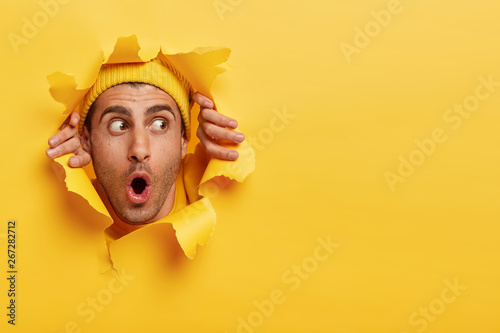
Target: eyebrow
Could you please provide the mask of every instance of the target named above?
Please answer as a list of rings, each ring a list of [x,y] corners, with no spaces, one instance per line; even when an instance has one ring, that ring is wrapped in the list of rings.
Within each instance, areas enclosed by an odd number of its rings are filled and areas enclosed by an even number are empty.
[[[116,113],[131,117],[132,115],[130,111],[126,108],[121,106],[116,105],[118,106],[110,106],[105,109],[102,114],[100,118],[99,123],[100,123],[105,115],[109,113]],[[173,110],[169,105],[165,104],[161,104],[159,105],[155,105],[151,107],[146,110],[145,115],[150,115],[158,112],[165,111],[169,111],[173,116],[176,121],[176,116]]]
[[[104,116],[108,114],[109,113],[116,113],[131,117],[131,112],[127,109],[121,106],[108,106],[103,112],[100,118],[99,123],[101,123]]]
[[[160,104],[162,105],[155,105],[146,110],[145,115],[149,115],[162,111],[168,111],[173,114],[174,120],[176,120],[176,116],[173,110],[169,105],[165,104]]]

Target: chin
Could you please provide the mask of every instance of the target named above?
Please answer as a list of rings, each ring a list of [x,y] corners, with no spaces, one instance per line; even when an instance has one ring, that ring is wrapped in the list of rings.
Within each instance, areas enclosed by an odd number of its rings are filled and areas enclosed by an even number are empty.
[[[119,211],[115,210],[120,219],[124,222],[128,224],[135,225],[146,224],[151,223],[157,220],[156,218],[159,212],[160,211],[155,211],[150,209],[140,208],[134,208],[124,211]]]

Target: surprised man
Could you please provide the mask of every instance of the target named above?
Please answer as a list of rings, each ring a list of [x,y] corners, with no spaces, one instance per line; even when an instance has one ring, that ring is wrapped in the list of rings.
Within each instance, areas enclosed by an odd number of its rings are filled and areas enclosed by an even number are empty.
[[[78,114],[75,110],[68,118],[61,131],[49,139],[48,157],[54,158],[70,153],[75,153],[69,160],[70,167],[80,167],[92,162],[96,176],[94,186],[115,222],[107,236],[116,239],[143,225],[157,221],[188,205],[182,177],[182,160],[186,153],[191,130],[190,110],[195,100],[200,105],[199,126],[197,134],[206,152],[215,157],[234,161],[238,156],[237,151],[219,146],[219,140],[241,143],[244,139],[243,134],[232,130],[238,126],[236,121],[215,111],[213,101],[198,93],[194,93],[190,83],[167,60],[156,58],[146,63],[129,63],[109,64],[102,66],[96,81],[81,102]]]

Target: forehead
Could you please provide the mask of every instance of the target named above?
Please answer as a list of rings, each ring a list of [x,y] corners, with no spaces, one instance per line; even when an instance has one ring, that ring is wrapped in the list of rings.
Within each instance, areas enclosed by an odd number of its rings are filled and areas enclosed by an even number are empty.
[[[115,104],[128,104],[138,106],[144,105],[144,106],[158,103],[171,105],[170,106],[178,111],[177,103],[171,96],[159,88],[145,83],[126,83],[117,85],[108,89],[100,95],[96,100],[97,107],[102,109],[104,107]]]

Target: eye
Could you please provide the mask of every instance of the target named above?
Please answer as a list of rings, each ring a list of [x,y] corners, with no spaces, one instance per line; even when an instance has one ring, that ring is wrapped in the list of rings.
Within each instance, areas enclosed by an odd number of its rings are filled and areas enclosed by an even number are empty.
[[[109,125],[109,129],[113,132],[122,132],[126,130],[127,129],[127,125],[125,121],[121,120],[113,120]]]
[[[165,130],[167,128],[168,122],[164,119],[157,119],[153,121],[150,126],[152,130],[159,131]]]

